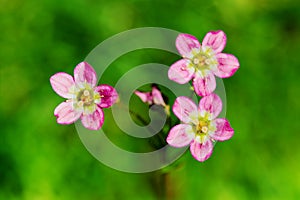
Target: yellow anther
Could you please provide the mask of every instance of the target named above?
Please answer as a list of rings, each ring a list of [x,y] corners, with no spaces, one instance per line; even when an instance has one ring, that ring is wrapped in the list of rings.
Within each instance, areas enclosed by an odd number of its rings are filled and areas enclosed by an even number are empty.
[[[207,133],[208,129],[206,126],[203,126],[201,129],[201,130],[203,133]]]
[[[196,57],[193,61],[193,63],[197,65],[198,63],[199,65],[200,60],[197,58]]]
[[[89,96],[90,94],[91,93],[87,90],[84,90],[83,95],[85,96]]]
[[[83,101],[80,101],[76,104],[80,107],[82,107],[84,103]]]
[[[206,65],[209,65],[210,64],[210,60],[208,59],[206,59],[205,62]]]

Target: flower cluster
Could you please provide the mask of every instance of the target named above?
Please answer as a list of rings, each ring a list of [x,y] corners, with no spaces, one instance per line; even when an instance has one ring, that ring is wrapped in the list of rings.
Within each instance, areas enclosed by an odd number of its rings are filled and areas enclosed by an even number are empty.
[[[204,97],[200,100],[198,108],[191,99],[184,97],[178,97],[173,106],[173,112],[183,123],[175,126],[171,129],[167,138],[167,142],[172,146],[179,147],[190,145],[190,151],[194,158],[201,162],[207,160],[212,153],[214,141],[222,141],[230,139],[234,132],[228,121],[224,118],[217,118],[222,109],[222,101],[217,95],[213,93],[216,87],[215,75],[221,78],[226,78],[231,76],[236,72],[239,67],[239,63],[236,57],[230,54],[221,53],[225,47],[226,41],[226,37],[224,31],[208,32],[203,40],[202,45],[194,36],[187,34],[180,34],[176,40],[176,47],[183,58],[172,65],[169,70],[168,75],[170,79],[178,83],[183,84],[193,79],[193,86],[196,94]]]
[[[172,107],[173,113],[182,122],[171,127],[170,106],[165,102],[162,94],[157,86],[152,86],[151,92],[147,92],[135,91],[135,94],[145,103],[149,105],[158,105],[163,107],[169,120],[168,135],[160,135],[159,139],[163,138],[163,142],[167,142],[171,146],[179,148],[190,145],[190,152],[195,159],[202,162],[208,159],[212,153],[215,141],[224,141],[230,139],[235,132],[226,118],[217,118],[222,110],[222,102],[220,97],[214,93],[216,86],[215,76],[222,78],[226,78],[232,76],[240,66],[237,58],[230,54],[222,53],[226,43],[226,37],[224,31],[213,31],[206,34],[201,44],[194,36],[187,34],[179,34],[176,40],[176,47],[183,58],[171,65],[168,72],[168,78],[180,84],[185,84],[192,80],[193,90],[201,99],[199,103],[195,103],[190,98],[183,96],[177,97]],[[104,84],[98,86],[96,73],[92,66],[85,62],[81,62],[74,68],[74,78],[69,74],[62,72],[57,73],[50,78],[50,82],[53,89],[58,95],[67,99],[55,108],[54,114],[57,118],[57,123],[62,124],[72,124],[80,118],[83,126],[91,130],[97,130],[101,128],[104,122],[104,115],[103,108],[109,108],[118,100],[118,93],[112,86]]]
[[[50,82],[53,89],[56,93],[62,97],[67,98],[67,100],[58,105],[54,111],[54,114],[57,118],[57,123],[62,124],[70,124],[76,122],[80,117],[83,126],[91,130],[97,130],[101,128],[103,124],[104,120],[104,114],[102,109],[107,108],[113,105],[116,101],[118,97],[116,90],[112,87],[105,84],[97,86],[97,78],[95,70],[86,62],[80,62],[74,70],[74,78],[70,75],[66,73],[62,72],[57,73],[50,78]]]
[[[190,145],[190,151],[194,158],[201,162],[205,161],[211,156],[213,149],[213,143],[216,141],[222,141],[230,139],[234,132],[226,118],[216,118],[222,110],[222,102],[220,97],[213,93],[216,87],[216,83],[215,76],[222,78],[226,78],[231,76],[236,72],[239,67],[238,59],[234,55],[222,53],[226,43],[226,37],[224,31],[213,31],[206,34],[203,40],[202,45],[194,36],[187,34],[179,34],[176,40],[176,46],[178,51],[184,58],[176,62],[171,66],[168,72],[169,79],[181,84],[187,83],[192,79],[193,89],[196,94],[202,97],[198,106],[189,98],[182,96],[176,98],[172,108],[173,112],[182,123],[178,124],[171,128],[166,139],[167,143],[174,147],[182,147]],[[156,104],[166,106],[162,99],[159,90],[153,87],[152,92],[141,93],[137,90],[135,94],[139,96],[143,102],[150,104]]]

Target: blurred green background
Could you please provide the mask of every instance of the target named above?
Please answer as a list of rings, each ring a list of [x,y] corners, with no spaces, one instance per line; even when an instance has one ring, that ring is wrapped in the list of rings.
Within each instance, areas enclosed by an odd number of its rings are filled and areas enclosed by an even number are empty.
[[[179,1],[169,1],[113,0],[107,1],[85,0],[40,1],[32,0],[0,0],[0,87],[1,134],[0,143],[0,199],[50,199],[147,199],[158,199],[163,193],[170,199],[218,199],[222,200],[265,199],[300,199],[300,178],[299,117],[300,106],[299,99],[300,8],[299,1],[244,0],[204,1],[197,0]],[[227,117],[235,130],[235,136],[230,140],[216,145],[212,157],[204,163],[199,163],[187,152],[182,159],[185,164],[165,175],[163,184],[157,172],[142,174],[128,174],[111,169],[100,163],[90,155],[81,142],[73,125],[63,126],[57,124],[53,113],[54,109],[63,99],[54,93],[49,82],[50,76],[57,72],[63,71],[73,75],[73,68],[98,44],[113,35],[126,30],[146,26],[164,27],[194,35],[201,40],[208,31],[221,29],[227,34],[228,40],[224,51],[236,55],[239,59],[241,66],[235,76],[224,80],[227,93]],[[122,66],[133,66],[149,62],[158,62],[170,65],[180,57],[168,53],[148,50],[125,56],[115,62]],[[123,137],[120,133],[110,132],[112,138],[121,145]],[[130,144],[132,138],[128,137],[123,140]],[[110,128],[109,120],[103,127]],[[110,111],[106,110],[108,117]]]

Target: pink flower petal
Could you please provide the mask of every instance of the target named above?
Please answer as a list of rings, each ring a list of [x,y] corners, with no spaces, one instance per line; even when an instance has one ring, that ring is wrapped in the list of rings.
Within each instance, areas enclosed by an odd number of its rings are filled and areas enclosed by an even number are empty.
[[[165,106],[166,105],[163,98],[161,93],[156,87],[152,87],[152,95],[154,104],[159,105]]]
[[[177,49],[181,55],[185,58],[192,58],[192,49],[199,49],[201,46],[197,38],[191,35],[187,34],[179,34],[177,38],[176,39],[176,45]]]
[[[151,104],[153,103],[153,99],[151,94],[149,93],[151,92],[145,92],[135,91],[134,93],[145,103]]]
[[[180,84],[184,84],[191,80],[193,76],[195,69],[192,67],[188,67],[188,62],[190,62],[186,59],[181,59],[173,64],[169,69],[168,74],[169,79],[174,81]]]
[[[218,141],[222,141],[230,139],[233,136],[234,132],[233,128],[231,127],[229,122],[224,118],[218,118],[214,120],[213,121],[214,125],[215,123],[216,131],[212,134],[210,135],[212,138]]]
[[[85,82],[89,83],[92,87],[96,86],[97,82],[97,78],[96,73],[92,66],[91,66],[86,62],[82,62],[78,64],[74,70],[74,73],[75,83],[85,83]]]
[[[220,53],[216,55],[216,59],[217,58],[219,64],[217,68],[214,72],[215,75],[221,78],[226,78],[231,76],[237,71],[239,67],[239,63],[238,59],[234,56],[230,54]]]
[[[194,137],[194,134],[190,134],[193,133],[192,126],[187,124],[181,124],[174,126],[170,131],[168,136],[167,139],[166,139],[169,145],[176,147],[183,147],[188,145],[189,144],[190,144]]]
[[[81,112],[78,112],[73,109],[73,102],[63,102],[57,106],[54,111],[54,114],[57,118],[57,123],[62,124],[70,124],[74,122],[81,116]]]
[[[194,117],[192,116],[197,117],[197,107],[193,101],[187,97],[181,96],[182,97],[177,97],[173,105],[173,111],[174,113],[182,122],[187,123],[192,122],[196,119],[191,118]]]
[[[199,103],[199,109],[201,114],[201,111],[205,111],[211,114],[209,117],[209,120],[215,119],[220,113],[222,110],[222,102],[219,96],[213,93],[209,95],[202,98]]]
[[[208,71],[204,77],[196,76],[195,77],[193,81],[193,84],[195,92],[200,96],[206,96],[210,94],[215,90],[216,86],[216,81],[213,73]]]
[[[74,85],[74,81],[72,76],[68,74],[63,72],[58,72],[60,73],[57,73],[52,76],[51,75],[50,82],[52,87],[55,92],[59,95],[65,98],[71,98],[72,96],[71,92],[72,88]]]
[[[113,87],[109,85],[103,84],[104,85],[97,86],[95,89],[96,92],[100,92],[99,93],[101,97],[100,103],[98,105],[102,108],[107,108],[111,106],[115,103],[118,98],[118,96],[117,91]]]
[[[211,156],[213,149],[213,145],[211,141],[209,140],[208,140],[203,144],[196,142],[198,141],[193,140],[190,146],[190,149],[191,153],[195,159],[201,162],[205,161],[206,160]]]
[[[97,107],[97,108],[94,113],[86,115],[82,115],[81,120],[82,123],[85,128],[92,130],[97,130],[101,128],[103,124],[104,120],[104,113],[101,108]]]
[[[212,31],[208,33],[207,33],[204,38],[202,44],[204,46],[208,46],[212,48],[215,52],[216,53],[221,53],[224,48],[226,44],[226,36],[224,32],[222,31]]]

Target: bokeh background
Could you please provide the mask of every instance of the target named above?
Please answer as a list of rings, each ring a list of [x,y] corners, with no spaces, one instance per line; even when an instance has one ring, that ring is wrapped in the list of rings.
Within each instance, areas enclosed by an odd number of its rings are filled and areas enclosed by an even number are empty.
[[[162,199],[164,195],[169,199],[227,199],[231,200],[256,199],[300,199],[300,180],[299,115],[300,107],[299,98],[300,8],[299,1],[245,0],[203,1],[199,0],[173,1],[112,0],[108,1],[86,0],[42,0],[0,0],[0,90],[1,131],[0,138],[0,199],[50,200],[55,199],[103,199],[107,200],[122,199]],[[241,66],[236,75],[224,81],[227,93],[227,116],[235,130],[235,136],[230,140],[216,145],[212,157],[204,163],[198,163],[188,152],[180,159],[184,163],[164,174],[157,172],[142,174],[132,174],[120,172],[105,166],[91,156],[80,141],[74,125],[63,126],[56,123],[53,110],[63,99],[54,93],[49,83],[50,76],[57,72],[62,71],[73,74],[73,69],[97,44],[115,34],[129,29],[147,26],[163,27],[195,35],[201,40],[209,30],[224,30],[228,38],[225,51],[238,56]],[[112,64],[116,66],[133,66],[149,62],[157,62],[169,65],[180,57],[163,51],[143,50],[125,55]],[[103,127],[112,130],[109,134],[113,141],[120,146],[140,146],[135,140],[118,132],[113,123],[108,120]],[[131,100],[141,103],[134,96]],[[114,79],[113,70],[110,75]],[[109,109],[105,112],[109,117]]]

